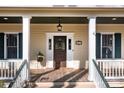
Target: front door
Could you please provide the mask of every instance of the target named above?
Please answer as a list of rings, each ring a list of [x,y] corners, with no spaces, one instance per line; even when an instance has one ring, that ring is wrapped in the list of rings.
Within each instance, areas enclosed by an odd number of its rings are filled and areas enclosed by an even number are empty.
[[[66,36],[54,36],[54,54],[55,68],[57,69],[61,67],[66,67]]]

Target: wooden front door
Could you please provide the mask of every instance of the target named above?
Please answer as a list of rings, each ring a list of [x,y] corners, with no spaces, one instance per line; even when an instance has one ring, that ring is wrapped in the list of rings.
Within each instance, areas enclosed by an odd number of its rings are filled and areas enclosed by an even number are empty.
[[[66,36],[54,36],[54,54],[55,68],[57,69],[61,67],[66,67]]]

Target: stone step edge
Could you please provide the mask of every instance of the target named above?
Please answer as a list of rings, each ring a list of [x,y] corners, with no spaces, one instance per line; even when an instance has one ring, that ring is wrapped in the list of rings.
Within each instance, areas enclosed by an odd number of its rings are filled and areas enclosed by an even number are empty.
[[[61,85],[77,85],[75,86],[82,85],[95,85],[94,82],[36,82],[35,84],[39,86],[41,85],[42,86],[48,86]]]
[[[124,82],[108,82],[110,86],[110,87],[115,88],[124,88]]]
[[[107,82],[110,84],[124,84],[124,82]]]

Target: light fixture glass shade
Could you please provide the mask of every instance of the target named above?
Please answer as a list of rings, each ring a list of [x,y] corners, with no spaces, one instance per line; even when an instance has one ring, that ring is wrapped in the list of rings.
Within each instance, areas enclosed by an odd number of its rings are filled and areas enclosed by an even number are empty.
[[[57,29],[58,31],[62,31],[62,27],[59,23],[59,25],[57,25]]]

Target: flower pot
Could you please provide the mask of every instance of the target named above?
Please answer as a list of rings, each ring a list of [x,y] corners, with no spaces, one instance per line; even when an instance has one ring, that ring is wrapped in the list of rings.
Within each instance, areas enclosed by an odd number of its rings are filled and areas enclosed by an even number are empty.
[[[37,56],[37,60],[38,62],[42,62],[44,58],[44,56],[39,56],[41,55]]]

